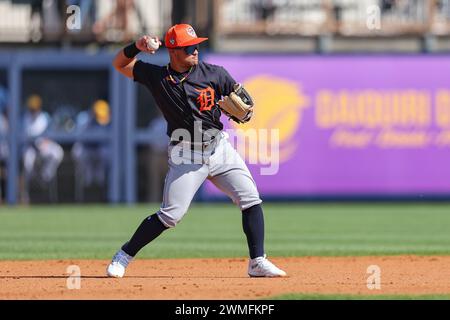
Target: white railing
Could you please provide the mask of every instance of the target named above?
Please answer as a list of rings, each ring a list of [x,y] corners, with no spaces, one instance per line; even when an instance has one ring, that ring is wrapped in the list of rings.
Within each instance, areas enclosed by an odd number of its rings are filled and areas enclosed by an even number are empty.
[[[32,6],[30,1],[23,0],[17,3],[11,0],[0,0],[0,42],[26,42],[57,41],[67,38],[90,41],[121,42],[130,40],[143,33],[156,34],[163,34],[171,22],[172,0],[80,0],[76,3],[80,9],[80,27],[71,30],[67,28],[67,21],[72,14],[67,12],[67,5],[58,5],[61,1],[51,0],[43,0],[40,5]]]
[[[450,0],[227,0],[209,0],[214,8],[214,14],[210,15],[207,9],[202,11],[200,7],[205,4],[205,0],[191,0],[189,4],[196,8],[196,20],[200,17],[204,20],[213,21],[214,31],[217,35],[264,35],[268,36],[285,35],[315,36],[325,34],[336,34],[344,36],[382,36],[414,34],[419,35],[427,33],[439,35],[450,35]],[[172,0],[78,0],[82,9],[82,29],[74,32],[66,29],[67,12],[57,6],[58,0],[43,0],[40,8],[33,7],[24,0],[0,0],[0,42],[58,41],[65,39],[105,42],[121,42],[128,41],[143,33],[158,35],[162,36],[171,23],[172,7]]]
[[[216,33],[221,34],[248,34],[289,35],[293,34],[304,35],[337,34],[352,36],[358,35],[387,36],[391,35],[422,34],[429,32],[439,34],[449,34],[450,15],[450,0],[398,0],[394,1],[384,0],[216,0]]]

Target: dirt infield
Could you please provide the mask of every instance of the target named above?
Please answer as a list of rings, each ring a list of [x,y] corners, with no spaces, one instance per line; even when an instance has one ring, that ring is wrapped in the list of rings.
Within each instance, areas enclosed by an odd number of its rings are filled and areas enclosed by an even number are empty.
[[[314,257],[292,258],[272,258],[271,260],[288,272],[289,277],[273,279],[250,278],[246,275],[247,259],[192,259],[136,260],[129,267],[126,277],[122,279],[112,279],[104,277],[106,265],[109,261],[96,260],[0,261],[0,299],[256,299],[289,293],[354,294],[450,294],[450,256],[379,256],[375,257]],[[378,265],[381,271],[381,290],[368,290],[367,285],[367,268],[371,265]],[[67,283],[76,285],[76,281],[68,281],[67,267],[75,264],[81,269],[80,289],[67,289]]]

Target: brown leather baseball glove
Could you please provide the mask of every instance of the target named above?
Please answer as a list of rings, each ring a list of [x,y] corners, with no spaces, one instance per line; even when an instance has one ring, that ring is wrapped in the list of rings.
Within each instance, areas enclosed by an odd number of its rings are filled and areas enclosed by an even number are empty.
[[[224,113],[231,119],[238,123],[243,123],[248,122],[251,118],[253,114],[253,108],[254,104],[252,99],[250,95],[241,84],[238,83],[234,85],[233,92],[228,96],[226,96],[218,102],[219,106]]]

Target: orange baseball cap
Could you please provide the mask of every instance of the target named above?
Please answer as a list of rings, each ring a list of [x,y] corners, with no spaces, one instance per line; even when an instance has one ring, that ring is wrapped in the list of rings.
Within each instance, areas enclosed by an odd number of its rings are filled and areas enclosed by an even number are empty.
[[[188,24],[176,24],[169,29],[166,34],[165,39],[165,46],[168,48],[173,48],[189,46],[201,43],[202,42],[208,40],[208,38],[201,38],[197,37],[196,33],[192,26]]]

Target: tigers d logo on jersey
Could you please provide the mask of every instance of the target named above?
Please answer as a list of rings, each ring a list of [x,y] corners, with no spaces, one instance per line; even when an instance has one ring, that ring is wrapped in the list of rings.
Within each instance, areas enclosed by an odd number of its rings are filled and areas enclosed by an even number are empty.
[[[204,89],[195,89],[198,93],[199,91],[199,95],[197,98],[197,103],[199,104],[201,113],[202,112],[211,110],[215,103],[215,92],[211,87],[207,87]]]

